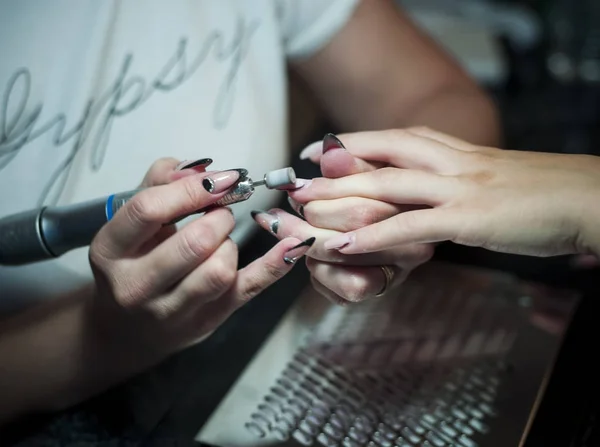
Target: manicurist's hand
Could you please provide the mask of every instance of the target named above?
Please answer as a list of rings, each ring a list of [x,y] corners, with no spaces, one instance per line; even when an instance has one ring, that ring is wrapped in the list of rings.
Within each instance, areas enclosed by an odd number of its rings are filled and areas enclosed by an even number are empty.
[[[123,330],[128,338],[159,354],[172,352],[198,340],[211,332],[231,313],[289,271],[295,261],[309,249],[308,245],[293,249],[303,241],[290,237],[280,242],[263,256],[241,270],[237,269],[238,256],[237,247],[229,237],[235,222],[229,208],[217,208],[188,223],[177,232],[174,226],[164,224],[214,203],[225,195],[241,176],[237,170],[206,172],[202,164],[178,170],[176,160],[159,160],[150,170],[143,183],[148,188],[140,192],[121,208],[96,236],[90,248],[90,259],[96,281],[95,299],[100,309],[111,317],[105,331]]]
[[[0,322],[0,358],[4,359],[0,373],[0,425],[26,414],[53,411],[73,405],[155,364],[174,352],[206,337],[235,310],[285,274],[310,247],[310,243],[293,238],[282,240],[262,257],[238,271],[237,246],[228,238],[235,221],[227,208],[214,209],[178,229],[166,223],[212,204],[223,196],[239,180],[239,171],[205,172],[210,160],[179,163],[173,159],[161,159],[152,166],[141,185],[147,187],[126,203],[99,232],[91,244],[89,256],[95,280],[81,289],[41,304]]]

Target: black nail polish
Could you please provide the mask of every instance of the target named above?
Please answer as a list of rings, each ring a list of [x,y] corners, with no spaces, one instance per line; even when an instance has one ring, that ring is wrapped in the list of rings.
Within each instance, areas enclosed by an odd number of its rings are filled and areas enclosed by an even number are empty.
[[[286,264],[294,264],[299,258],[303,256],[314,243],[316,239],[315,237],[311,237],[297,245],[288,250],[284,255],[283,259]]]
[[[329,133],[328,132],[323,139],[323,153],[325,153],[330,150],[335,149],[345,149],[345,146],[343,144],[334,134]]]
[[[248,170],[243,168],[236,168],[234,169],[226,169],[229,171],[236,171],[238,172],[240,176],[240,180],[243,180],[248,174]]]
[[[204,158],[194,161],[193,161],[185,165],[178,168],[178,170],[181,170],[188,169],[200,166],[203,167],[207,167],[214,162],[211,158]]]
[[[252,217],[260,226],[261,223],[266,225],[273,235],[277,234],[279,227],[279,220],[278,216],[273,213],[269,213],[264,211],[258,210],[254,210],[250,212]]]

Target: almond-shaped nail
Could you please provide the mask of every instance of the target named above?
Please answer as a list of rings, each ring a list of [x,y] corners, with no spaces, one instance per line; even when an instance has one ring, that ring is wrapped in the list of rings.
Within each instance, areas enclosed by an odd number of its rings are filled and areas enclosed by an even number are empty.
[[[317,141],[312,143],[307,146],[300,152],[299,157],[301,160],[305,160],[318,155],[322,153],[322,141]]]
[[[210,193],[217,194],[227,190],[235,184],[239,180],[241,176],[239,170],[228,170],[214,173],[208,176],[203,178],[202,183],[203,187]]]
[[[287,200],[290,205],[295,212],[299,215],[304,218],[304,205],[301,204],[296,201],[292,198],[288,196]]]
[[[214,162],[211,158],[202,158],[204,159],[199,159],[195,161],[184,160],[174,169],[177,171],[198,167],[203,167],[203,168],[207,167]]]
[[[264,229],[270,232],[274,235],[276,235],[279,228],[280,222],[278,216],[264,211],[258,210],[252,210],[251,213],[253,219]]]
[[[295,264],[297,261],[299,259],[307,253],[307,252],[314,243],[316,239],[315,236],[307,239],[299,244],[293,247],[284,253],[283,259],[286,264]]]
[[[312,179],[296,179],[295,183],[292,185],[287,185],[283,187],[277,188],[278,190],[291,191],[295,191],[302,188],[309,186],[312,182]]]
[[[323,139],[322,150],[323,154],[330,150],[337,149],[345,149],[345,146],[343,144],[334,134],[329,133],[328,132]]]
[[[353,233],[346,233],[336,236],[335,236],[330,239],[325,241],[323,245],[325,249],[332,250],[334,249],[339,250],[348,246],[354,242],[355,236]]]

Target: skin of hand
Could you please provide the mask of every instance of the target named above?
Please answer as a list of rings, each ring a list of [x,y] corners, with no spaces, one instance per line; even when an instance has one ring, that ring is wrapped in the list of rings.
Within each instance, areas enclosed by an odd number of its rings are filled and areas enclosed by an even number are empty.
[[[174,227],[163,224],[216,202],[227,193],[236,181],[226,180],[222,186],[217,185],[214,191],[208,192],[202,184],[207,177],[218,178],[220,173],[212,172],[192,173],[173,170],[173,164],[165,171],[164,161],[159,161],[160,168],[153,168],[145,182],[152,187],[141,192],[131,199],[97,235],[90,248],[90,261],[95,275],[97,287],[97,300],[120,314],[128,323],[122,326],[163,355],[196,342],[210,333],[235,310],[288,272],[294,264],[285,261],[286,254],[303,241],[288,238],[269,250],[265,255],[241,270],[237,270],[237,247],[228,237],[235,224],[231,211],[227,207],[215,209],[188,223],[177,232]],[[165,175],[174,179],[171,183],[160,184]]]
[[[329,201],[356,196],[389,203],[414,205],[421,208],[399,213],[371,225],[336,236],[323,243],[323,248],[345,255],[367,254],[407,244],[447,241],[509,253],[537,256],[549,256],[571,254],[598,254],[600,250],[598,202],[600,198],[600,157],[503,150],[473,145],[462,140],[427,129],[410,129],[360,133],[343,136],[351,153],[365,160],[376,160],[393,166],[336,179],[319,178],[290,195],[298,202]],[[352,219],[351,209],[338,219]]]
[[[356,256],[340,257],[335,253],[322,249],[322,242],[333,235],[363,227],[387,218],[405,210],[414,208],[360,197],[348,197],[337,200],[317,201],[301,204],[291,199],[290,203],[302,219],[289,214],[282,210],[272,210],[255,216],[256,221],[265,229],[280,238],[291,236],[301,238],[305,235],[314,234],[317,238],[314,249],[306,259],[306,264],[311,274],[311,281],[315,289],[334,303],[343,305],[352,302],[358,302],[374,296],[382,289],[385,283],[385,277],[379,265],[385,264],[395,270],[394,280],[389,290],[401,284],[413,269],[430,259],[434,252],[434,244],[413,244],[386,250],[374,256]],[[340,144],[329,145],[327,151],[323,154],[323,141],[308,147],[308,151],[319,151],[313,160],[319,164],[324,177],[336,178],[375,170],[382,163],[366,161],[354,156]],[[273,231],[273,222],[277,219],[276,232]],[[351,218],[347,218],[350,210]]]
[[[156,162],[145,177],[142,186],[148,187],[126,203],[98,233],[91,244],[89,256],[96,282],[82,290],[35,307],[0,322],[0,358],[4,359],[0,374],[0,423],[5,423],[25,414],[58,410],[79,402],[157,363],[173,352],[204,339],[234,311],[289,271],[297,260],[310,249],[310,243],[294,249],[302,241],[289,237],[275,245],[263,256],[241,269],[237,270],[237,247],[228,237],[234,225],[232,213],[226,208],[215,209],[177,229],[164,223],[202,208],[223,196],[236,181],[237,172],[205,172],[204,165],[178,171],[175,159],[163,159]],[[214,180],[212,193],[203,186],[209,177]]]

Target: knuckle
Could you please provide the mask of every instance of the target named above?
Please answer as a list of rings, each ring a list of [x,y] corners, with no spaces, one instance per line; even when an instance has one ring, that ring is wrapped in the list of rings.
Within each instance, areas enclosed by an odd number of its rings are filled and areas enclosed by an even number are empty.
[[[183,188],[183,192],[190,204],[197,205],[202,202],[202,193],[199,188],[200,183],[194,176],[183,179],[185,180],[182,182]]]
[[[398,175],[400,171],[399,169],[390,167],[385,167],[372,172],[371,175],[376,178],[374,179],[380,183],[384,183],[387,185],[394,186],[398,179]]]
[[[204,280],[210,289],[219,292],[229,289],[233,284],[236,278],[236,269],[231,267],[231,262],[223,257],[210,260],[207,266],[207,270],[204,276]]]
[[[345,299],[351,302],[359,302],[364,300],[369,294],[369,290],[371,289],[369,280],[365,276],[357,274],[349,274],[341,285],[341,296]]]
[[[132,222],[136,224],[146,225],[152,223],[154,223],[160,220],[160,205],[155,198],[153,198],[149,191],[142,191],[134,196],[124,207],[129,210],[128,215]]]
[[[418,217],[418,213],[412,212],[409,212],[395,216],[392,220],[397,227],[397,231],[402,232],[412,233],[419,230],[422,226],[419,218]]]
[[[149,295],[149,291],[147,285],[142,281],[137,281],[125,280],[113,277],[110,282],[112,283],[112,292],[115,302],[121,307],[128,309],[138,307]]]
[[[370,225],[379,221],[376,210],[371,206],[365,204],[361,204],[354,207],[354,211],[355,215],[352,220],[353,220],[352,224],[358,228],[364,227]]]
[[[389,131],[389,135],[391,139],[400,139],[404,138],[408,136],[410,132],[406,129],[398,128],[397,129],[393,129]]]
[[[90,249],[88,253],[88,259],[91,265],[100,269],[104,271],[104,266],[105,266],[109,257],[109,250],[105,242],[100,238],[95,238],[90,245]]]
[[[418,258],[422,263],[427,262],[432,259],[435,253],[435,248],[433,244],[421,244],[420,246],[419,244],[419,249]]]
[[[189,231],[182,231],[178,246],[179,253],[182,259],[192,262],[206,258],[211,253],[215,250],[218,242],[214,229],[209,226],[195,226],[187,229]]]
[[[418,125],[420,126],[416,126],[408,128],[407,131],[410,132],[426,134],[427,133],[431,133],[431,128],[427,126],[423,125]]]

